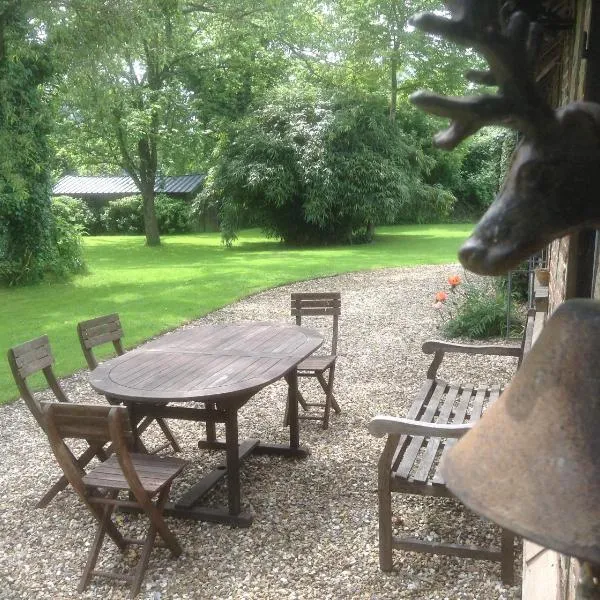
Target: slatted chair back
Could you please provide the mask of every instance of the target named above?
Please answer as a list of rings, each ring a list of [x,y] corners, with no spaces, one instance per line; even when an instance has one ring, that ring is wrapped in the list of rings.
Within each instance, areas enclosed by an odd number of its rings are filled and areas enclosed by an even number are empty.
[[[120,453],[129,454],[129,449],[133,447],[134,440],[126,407],[121,406],[77,404],[73,403],[64,404],[41,402],[40,406],[51,447],[67,479],[87,505],[85,486],[82,478],[86,474],[65,442],[69,439],[85,439],[89,444],[100,448],[112,440],[116,451]]]
[[[115,313],[91,319],[78,323],[77,328],[78,336],[84,356],[90,370],[94,370],[98,365],[97,360],[93,352],[93,348],[108,343],[112,343],[117,355],[124,355],[124,349],[122,343],[123,331],[118,314]]]
[[[341,313],[341,292],[325,292],[321,293],[291,293],[291,315],[294,316],[297,325],[302,325],[302,317],[310,316],[331,316],[333,320],[332,331],[331,354],[336,354],[337,350],[339,330],[339,317]]]
[[[49,338],[45,335],[8,349],[8,361],[16,384],[21,396],[39,425],[44,429],[45,425],[41,412],[39,403],[32,393],[27,381],[28,377],[42,372],[50,388],[59,402],[66,403],[68,399],[58,382],[52,368],[55,361],[50,348]]]
[[[83,353],[90,370],[92,371],[99,365],[92,349],[111,342],[118,356],[125,354],[122,342],[123,331],[118,313],[114,313],[78,322],[77,329],[78,336]],[[164,419],[146,417],[137,426],[139,434],[143,433],[153,421],[157,423],[168,441],[154,449],[153,452],[158,452],[171,446],[175,452],[180,452],[181,448],[175,436]],[[143,447],[142,441],[138,439],[138,444]]]
[[[163,513],[172,482],[185,466],[185,461],[175,458],[133,453],[134,437],[126,406],[63,404],[42,402],[40,405],[51,447],[67,479],[97,520],[97,531],[77,590],[82,592],[94,576],[101,576],[130,582],[132,598],[139,592],[156,536],[160,535],[175,558],[181,554],[182,549],[177,539],[164,522]],[[106,572],[95,568],[106,533],[122,552],[130,544],[139,544],[143,547],[133,575],[116,572]],[[116,452],[104,462],[99,464],[86,473],[65,443],[66,439],[86,439],[90,444],[101,446],[111,440]],[[124,537],[112,517],[114,510],[122,507],[144,511],[150,522],[145,538],[138,540]],[[129,492],[128,499],[119,498],[119,492]]]

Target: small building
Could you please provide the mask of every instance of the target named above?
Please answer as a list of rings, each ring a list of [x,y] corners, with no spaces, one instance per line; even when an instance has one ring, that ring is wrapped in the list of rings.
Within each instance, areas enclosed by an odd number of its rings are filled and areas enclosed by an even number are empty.
[[[127,176],[80,176],[66,175],[55,184],[52,191],[52,196],[67,196],[80,198],[92,203],[103,204],[111,200],[141,194],[131,177]],[[160,193],[175,198],[179,198],[191,201],[202,188],[205,176],[197,174],[178,176],[169,176],[157,178],[155,189],[155,193]]]

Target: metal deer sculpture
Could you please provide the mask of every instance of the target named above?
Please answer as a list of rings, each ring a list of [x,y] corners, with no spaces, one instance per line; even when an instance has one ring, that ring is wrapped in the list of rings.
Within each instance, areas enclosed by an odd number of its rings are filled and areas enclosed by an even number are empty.
[[[485,57],[490,71],[470,71],[465,75],[469,81],[498,86],[498,95],[452,98],[420,91],[411,97],[411,102],[426,112],[451,119],[450,128],[436,135],[435,142],[440,148],[451,149],[486,125],[499,125],[518,130],[523,135],[502,189],[459,252],[459,258],[464,267],[479,274],[496,275],[504,273],[555,239],[575,230],[600,224],[600,104],[576,101],[555,111],[543,98],[534,78],[533,58],[541,37],[540,27],[531,22],[525,12],[511,12],[510,2],[499,11],[499,0],[447,0],[452,19],[426,13],[415,16],[412,23],[419,29],[476,49]]]

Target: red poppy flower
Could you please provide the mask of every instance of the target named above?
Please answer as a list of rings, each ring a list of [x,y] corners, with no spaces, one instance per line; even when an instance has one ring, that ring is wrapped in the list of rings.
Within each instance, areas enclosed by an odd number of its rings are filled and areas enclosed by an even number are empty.
[[[454,288],[455,287],[461,283],[461,277],[458,275],[452,275],[448,277],[448,282],[450,286]]]
[[[435,294],[435,298],[436,302],[443,302],[447,300],[448,296],[448,294],[444,291],[440,291]]]

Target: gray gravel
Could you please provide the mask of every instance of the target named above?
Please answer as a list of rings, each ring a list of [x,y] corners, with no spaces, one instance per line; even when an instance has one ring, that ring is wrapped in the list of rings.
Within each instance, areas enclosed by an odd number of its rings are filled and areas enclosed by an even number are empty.
[[[501,585],[499,564],[448,557],[396,552],[394,573],[384,574],[378,568],[376,465],[384,441],[371,437],[366,428],[371,417],[381,412],[402,417],[421,383],[429,361],[419,350],[423,340],[439,336],[432,294],[446,287],[447,275],[461,271],[455,264],[355,273],[281,287],[247,298],[195,322],[266,320],[289,322],[289,295],[291,291],[341,290],[340,350],[335,391],[343,414],[333,415],[329,430],[323,431],[318,422],[301,421],[301,443],[311,449],[310,458],[300,461],[264,456],[248,458],[242,469],[243,504],[254,512],[255,522],[247,529],[172,519],[168,521],[184,546],[184,555],[173,561],[165,549],[154,550],[139,599],[331,599],[335,598],[486,599],[519,599],[520,588]],[[89,513],[72,492],[62,492],[46,510],[34,509],[36,501],[59,473],[46,441],[21,400],[0,408],[0,599],[35,598],[128,598],[128,589],[124,583],[95,579],[83,595],[75,591],[95,527]],[[399,528],[433,540],[499,543],[499,530],[464,510],[457,502],[394,494]],[[240,411],[240,435],[285,443],[290,438],[282,425],[286,388],[279,382],[262,391]],[[476,384],[492,378],[506,382],[515,370],[514,358],[449,358],[440,374]],[[198,426],[188,422],[171,422],[191,464],[172,491],[175,496],[221,459],[221,454],[197,450]],[[61,381],[71,399],[87,402],[103,401],[90,390],[84,371]],[[104,549],[103,567],[110,569],[124,561],[108,540]],[[224,484],[213,493],[214,502],[225,502]],[[143,518],[125,516],[135,529],[144,526]],[[520,556],[515,564],[520,574]]]

